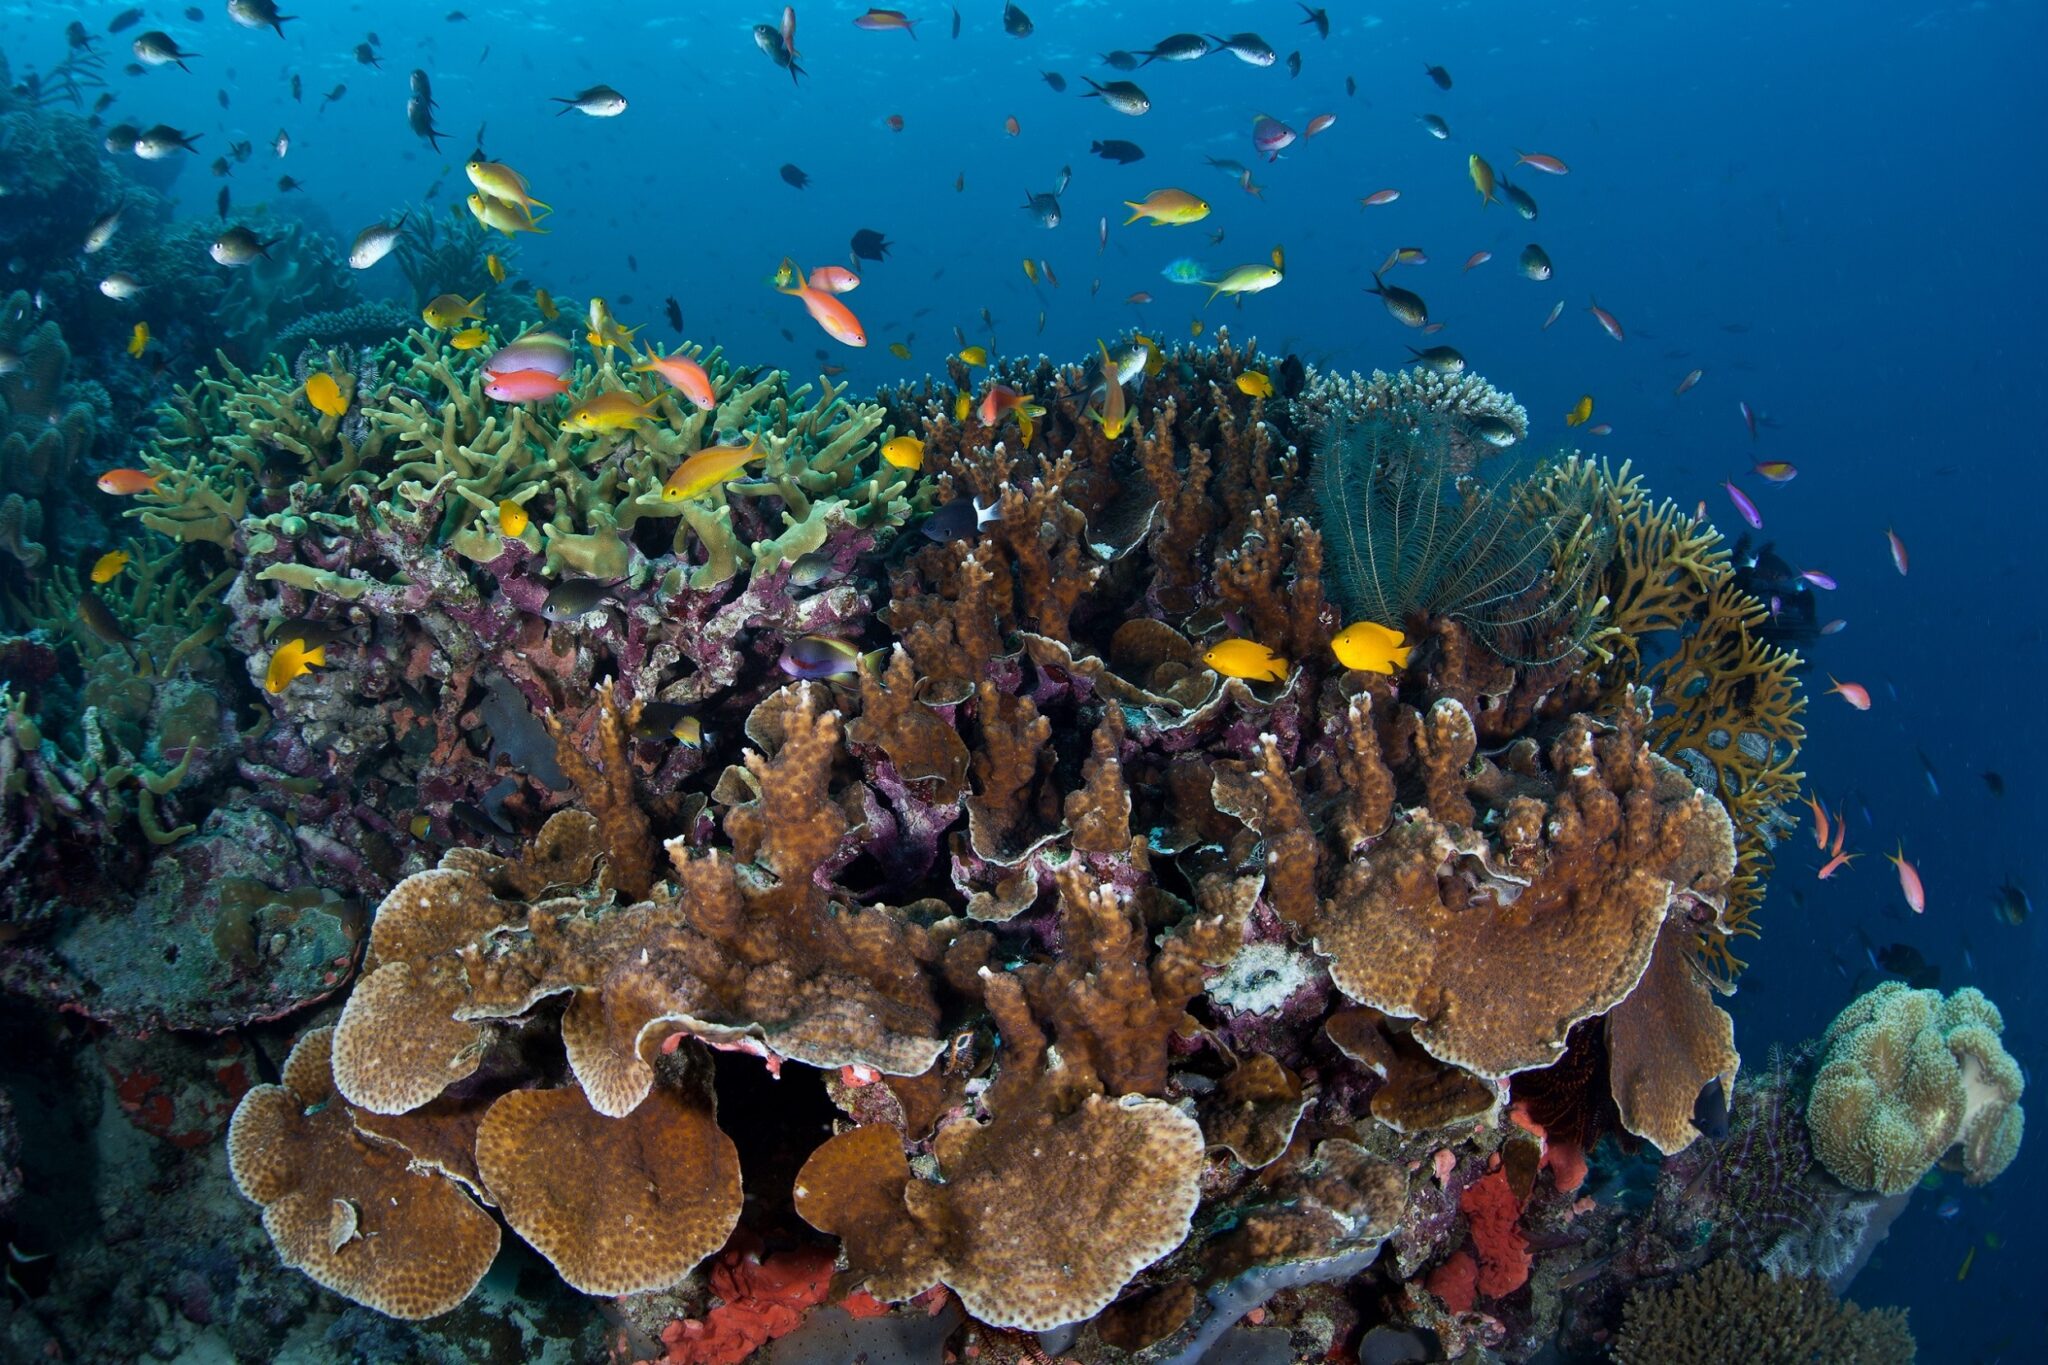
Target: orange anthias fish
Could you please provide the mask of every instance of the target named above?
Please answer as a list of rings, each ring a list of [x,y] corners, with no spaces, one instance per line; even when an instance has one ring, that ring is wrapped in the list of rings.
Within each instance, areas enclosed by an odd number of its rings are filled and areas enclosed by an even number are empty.
[[[1814,836],[1817,849],[1826,850],[1829,834],[1829,820],[1827,811],[1823,804],[1818,801],[1817,796],[1811,795],[1805,799],[1813,814],[1814,820]]]
[[[159,476],[145,471],[128,468],[108,470],[97,479],[97,487],[103,492],[116,496],[130,496],[145,492],[154,492],[158,490]]]
[[[1896,865],[1902,894],[1910,908],[1917,914],[1924,914],[1926,906],[1924,886],[1916,867],[1903,857],[1903,846],[1901,841],[1895,854],[1885,856]]]
[[[834,295],[811,284],[806,273],[789,258],[785,258],[777,275],[788,282],[775,285],[779,292],[796,297],[803,303],[813,320],[833,339],[852,347],[866,347],[867,338],[862,325],[850,309]]]
[[[849,293],[860,285],[860,277],[848,268],[834,265],[816,267],[809,273],[808,280],[811,287],[833,294]]]
[[[1843,683],[1828,675],[1832,686],[1827,690],[1828,694],[1838,694],[1850,705],[1860,711],[1869,711],[1871,704],[1871,699],[1867,689],[1862,685],[1853,682]]]
[[[664,356],[650,355],[648,359],[632,367],[634,371],[658,373],[700,410],[710,411],[718,405],[711,380],[701,365],[688,357],[679,355]]]
[[[1569,167],[1558,158],[1549,155],[1525,153],[1517,149],[1517,165],[1526,165],[1541,172],[1561,176],[1569,173]]]
[[[1625,340],[1624,328],[1614,316],[1599,306],[1596,301],[1592,301],[1588,309],[1611,338],[1619,342]]]
[[[1837,852],[1818,870],[1818,879],[1823,880],[1830,879],[1835,872],[1848,865],[1861,854]]]
[[[749,439],[741,445],[709,447],[698,451],[684,460],[662,485],[663,502],[685,501],[700,496],[723,483],[742,470],[746,464],[765,456],[766,450]]]

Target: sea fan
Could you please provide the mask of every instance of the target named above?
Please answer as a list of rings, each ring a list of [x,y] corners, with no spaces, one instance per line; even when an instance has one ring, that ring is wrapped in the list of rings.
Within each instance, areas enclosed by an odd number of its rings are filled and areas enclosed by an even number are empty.
[[[1593,524],[1587,508],[1547,506],[1532,494],[1547,471],[1527,471],[1491,452],[1482,436],[1457,416],[1415,407],[1371,413],[1361,420],[1335,419],[1323,431],[1315,487],[1336,597],[1352,620],[1363,617],[1397,628],[1432,618],[1456,619],[1499,656],[1523,666],[1556,662],[1580,647],[1593,623],[1587,585],[1611,548],[1612,537]]]

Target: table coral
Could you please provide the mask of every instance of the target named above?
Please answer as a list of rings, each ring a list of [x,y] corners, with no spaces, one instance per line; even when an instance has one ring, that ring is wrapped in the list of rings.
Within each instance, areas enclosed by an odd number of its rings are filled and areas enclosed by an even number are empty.
[[[1839,1014],[1828,1030],[1805,1114],[1817,1157],[1829,1172],[1853,1188],[1892,1193],[1908,1190],[1951,1148],[1958,1146],[1967,1184],[1980,1185],[2000,1175],[2016,1156],[2023,1132],[2022,1071],[2000,1042],[2003,1024],[2001,1013],[1976,989],[1968,986],[1947,997],[1889,980],[1867,992]]]

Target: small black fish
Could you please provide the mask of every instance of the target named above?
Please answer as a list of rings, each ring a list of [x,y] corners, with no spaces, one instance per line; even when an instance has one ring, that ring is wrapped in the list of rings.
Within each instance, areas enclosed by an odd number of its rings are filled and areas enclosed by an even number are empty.
[[[778,66],[789,71],[794,85],[800,76],[806,73],[794,60],[783,40],[778,26],[763,23],[753,26],[753,34],[757,47]]]
[[[1347,75],[1345,83],[1347,96],[1351,97],[1355,97],[1357,88],[1355,77]]]
[[[937,543],[946,544],[974,537],[985,526],[999,519],[995,502],[983,508],[971,497],[960,497],[942,505],[920,524],[919,531],[927,538]]]
[[[671,295],[665,299],[665,311],[668,322],[672,329],[680,335],[684,330],[681,306],[675,296]]]
[[[1449,91],[1452,87],[1452,78],[1446,69],[1439,65],[1433,65],[1426,68],[1426,73],[1440,90]]]
[[[367,43],[359,43],[354,49],[354,56],[357,63],[377,69],[381,69],[381,61],[376,55],[372,47]]]
[[[1043,71],[1041,75],[1046,84],[1057,93],[1064,93],[1067,88],[1067,82],[1061,74],[1051,71]]]
[[[952,9],[951,28],[951,38],[957,40],[961,34],[962,19],[957,6],[948,6]]]
[[[74,20],[67,26],[66,32],[68,46],[73,50],[89,51],[98,40],[86,30],[81,22]]]
[[[1719,1142],[1727,1139],[1729,1127],[1729,1113],[1721,1079],[1717,1076],[1708,1081],[1697,1096],[1692,1115],[1693,1124],[1704,1137],[1712,1141]]]
[[[1320,38],[1327,40],[1329,33],[1329,17],[1326,9],[1311,7],[1297,0],[1299,7],[1303,9],[1307,17],[1301,23],[1315,28]]]
[[[278,190],[283,193],[295,192],[302,189],[302,184],[290,175],[280,177],[277,183]]]
[[[108,644],[119,645],[134,663],[138,659],[133,646],[133,637],[97,594],[81,589],[76,604],[79,619],[91,633]]]
[[[785,163],[779,170],[780,178],[795,189],[802,190],[806,188],[810,179],[804,171],[792,163]]]
[[[184,12],[185,18],[190,22],[198,23],[204,20],[204,11],[197,6],[188,6]]]
[[[1091,153],[1121,164],[1128,164],[1144,158],[1144,152],[1137,144],[1122,140],[1092,141],[1090,149]]]
[[[219,107],[225,109],[230,108],[230,99],[225,89],[219,89],[216,96]]]
[[[1131,71],[1136,69],[1139,64],[1138,58],[1132,53],[1121,50],[1115,50],[1101,55],[1101,60],[1113,69],[1121,71]]]
[[[1984,770],[1981,775],[1985,785],[1993,796],[2002,798],[2005,794],[2005,780],[2001,774],[1993,770]]]
[[[544,600],[540,614],[551,622],[573,621],[596,609],[612,599],[614,585],[598,579],[578,578],[563,580],[551,589]]]
[[[431,148],[438,153],[439,140],[446,135],[433,125],[432,106],[433,102],[430,95],[425,97],[415,94],[408,99],[407,106],[408,126],[415,135],[429,142]]]
[[[145,14],[143,8],[135,7],[123,11],[115,16],[108,26],[108,33],[119,33],[141,21]]]
[[[1006,2],[1003,19],[1004,31],[1011,36],[1021,38],[1029,36],[1035,29],[1030,17],[1015,4]]]
[[[855,233],[851,240],[851,252],[857,260],[881,261],[885,259],[888,250],[892,243],[886,241],[882,233],[871,229],[862,228]]]
[[[1994,915],[2001,923],[2015,927],[2022,925],[2031,917],[2031,902],[2029,894],[2014,878],[2009,876],[1994,894]]]
[[[1291,78],[1297,78],[1300,74],[1302,63],[1302,54],[1297,50],[1291,52],[1285,60]]]
[[[1941,980],[1941,971],[1939,967],[1928,962],[1920,951],[1910,945],[1896,942],[1877,948],[1866,946],[1866,954],[1875,969],[1903,978],[1908,986],[1915,990],[1938,988]]]
[[[217,196],[217,209],[219,217],[223,220],[227,219],[230,203],[230,192],[228,186],[222,186]]]
[[[346,95],[347,89],[346,84],[337,84],[323,99],[321,104],[316,112],[323,115],[326,105],[337,101]]]
[[[301,102],[303,89],[301,77],[295,73],[291,79],[290,86],[292,98],[296,102]]]

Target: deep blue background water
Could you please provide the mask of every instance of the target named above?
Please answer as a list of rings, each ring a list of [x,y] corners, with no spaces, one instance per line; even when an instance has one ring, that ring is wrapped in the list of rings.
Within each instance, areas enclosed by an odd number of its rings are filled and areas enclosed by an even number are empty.
[[[1870,976],[1860,940],[1911,942],[1942,968],[1944,988],[1977,983],[2005,1009],[2008,1046],[2033,1073],[2046,1037],[2039,930],[1994,921],[1989,894],[2005,875],[2048,892],[2042,777],[2044,418],[2042,88],[2048,21],[2040,4],[1332,5],[1327,43],[1287,3],[1027,4],[1038,31],[1022,41],[1001,32],[999,0],[975,0],[954,42],[947,6],[911,6],[920,36],[855,30],[856,5],[799,4],[800,86],[754,49],[749,26],[778,18],[778,5],[465,3],[467,22],[446,22],[447,5],[301,3],[284,37],[232,27],[212,0],[201,23],[157,2],[147,23],[202,54],[191,70],[115,78],[114,118],[204,132],[177,186],[194,217],[214,213],[206,162],[243,137],[260,149],[231,183],[246,222],[280,170],[307,188],[270,204],[347,237],[443,184],[438,205],[458,202],[475,131],[557,208],[545,237],[521,237],[514,266],[572,304],[595,292],[666,341],[660,300],[677,295],[692,339],[723,344],[737,359],[812,370],[822,348],[859,389],[936,370],[956,327],[995,350],[1075,357],[1126,326],[1183,339],[1196,317],[1328,366],[1393,368],[1409,344],[1448,343],[1527,404],[1541,440],[1563,440],[1562,412],[1588,392],[1613,435],[1578,439],[1739,531],[1718,480],[1741,475],[1786,559],[1841,579],[1822,613],[1851,623],[1814,652],[1820,668],[1871,687],[1870,713],[1816,695],[1804,766],[1828,800],[1850,805],[1856,866],[1823,885],[1803,831],[1788,844],[1734,1012],[1746,1056],[1816,1033]],[[1944,1222],[1922,1194],[1854,1295],[1910,1305],[1927,1359],[2023,1359],[2041,1338],[2048,1186],[2038,1132],[2013,1169]],[[1079,97],[1100,53],[1194,28],[1255,31],[1304,59],[1299,79],[1220,56],[1137,72],[1154,108],[1132,119]],[[836,346],[765,282],[779,258],[841,263],[856,227],[880,228],[896,245],[849,299],[873,338],[865,353]],[[119,4],[7,6],[0,31],[16,70],[57,60],[69,17],[101,31]],[[1284,245],[1287,280],[1239,308],[1159,278],[1165,261],[1190,254],[1220,269],[1261,259]],[[1564,157],[1571,176],[1514,175],[1542,204],[1535,224],[1480,202],[1465,174],[1470,151],[1508,168],[1514,146]],[[1430,263],[1396,271],[1449,327],[1426,343],[1361,290],[1397,245],[1422,246]],[[1205,195],[1215,213],[1191,228],[1121,227],[1120,201],[1171,185]],[[1301,128],[1319,112],[1338,122],[1269,166],[1252,151],[1249,127],[1261,111]],[[430,71],[448,141],[433,155],[405,127],[406,75]],[[548,101],[602,80],[631,100],[622,118],[557,117]],[[1926,917],[1906,913],[1884,852],[1901,838],[1929,886]],[[1045,231],[1018,208],[1026,192],[1050,189],[1063,164],[1074,168],[1060,228]],[[1090,139],[1134,139],[1147,159],[1123,168],[1088,155]],[[1557,264],[1548,284],[1520,278],[1513,258],[1534,240]],[[1791,459],[1802,473],[1782,489],[1745,475],[1756,458]],[[1204,163],[1210,155],[1253,165],[1261,199]],[[1912,548],[1912,575],[1897,577],[1885,549],[1887,524]],[[1584,311],[1593,295],[1629,329],[1618,345]],[[381,73],[350,57],[369,29],[381,36]],[[1751,444],[1738,400],[1776,421]],[[1060,287],[1027,283],[1024,258],[1050,263]],[[282,125],[294,144],[281,166],[261,150]],[[813,177],[801,193],[776,176],[786,161]],[[1400,201],[1361,211],[1358,197],[1390,186]],[[1417,120],[1432,111],[1454,130],[1440,143]],[[1695,365],[1706,378],[1681,399],[1672,388]],[[1915,748],[1937,766],[1941,795],[1929,790]],[[1422,73],[1435,62],[1456,81],[1442,93]],[[349,93],[321,114],[318,97],[339,82]],[[394,264],[369,278],[403,295]],[[2002,800],[1980,778],[1987,767],[2007,779]]]

